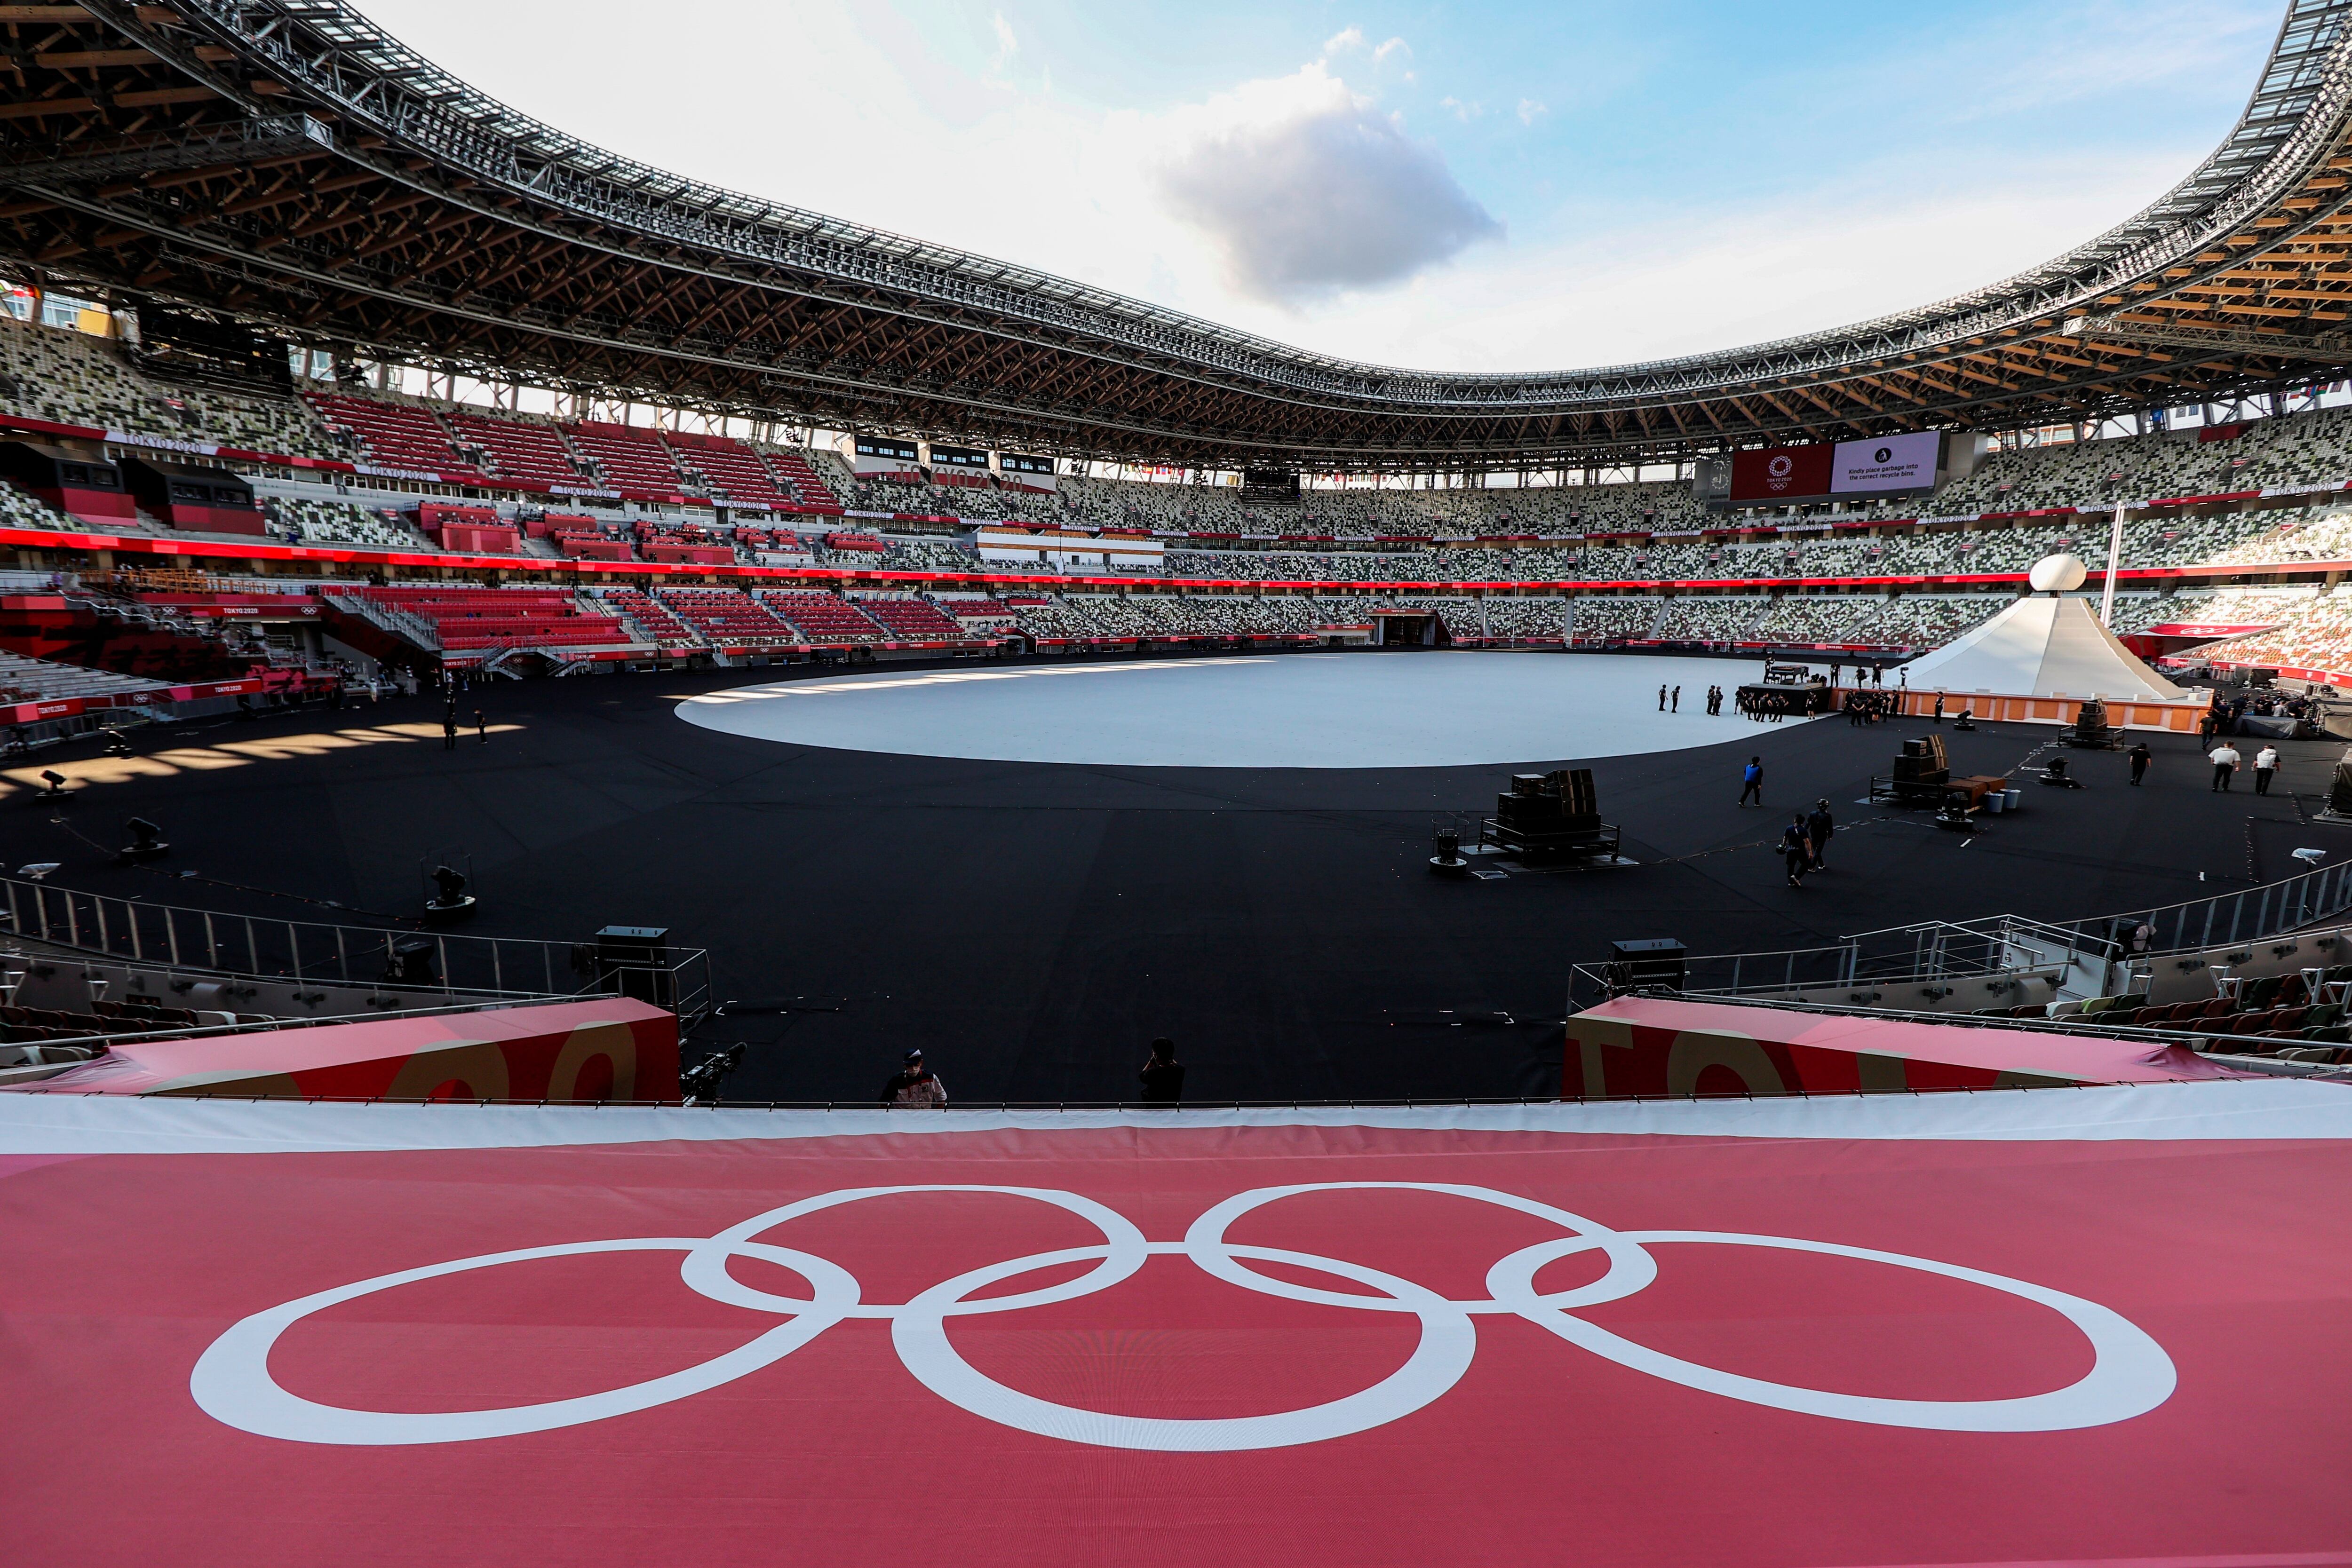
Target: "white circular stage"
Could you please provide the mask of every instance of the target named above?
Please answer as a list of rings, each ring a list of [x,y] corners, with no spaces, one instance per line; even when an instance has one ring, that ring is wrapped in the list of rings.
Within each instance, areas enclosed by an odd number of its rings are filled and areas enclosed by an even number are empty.
[[[1486,765],[1654,753],[1708,746],[1759,732],[1732,708],[1731,691],[1761,671],[1756,661],[1459,652],[1305,653],[870,673],[751,685],[683,699],[678,716],[705,728],[778,742],[850,750],[1019,762],[1133,766],[1342,768]],[[1711,683],[1726,688],[1725,715],[1706,717],[1704,694]],[[1658,712],[1657,687],[1681,685],[1681,712]]]

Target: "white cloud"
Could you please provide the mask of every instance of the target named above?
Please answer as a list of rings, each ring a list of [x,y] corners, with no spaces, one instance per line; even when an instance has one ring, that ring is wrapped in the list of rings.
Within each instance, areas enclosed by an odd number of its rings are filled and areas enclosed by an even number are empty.
[[[1536,120],[1548,112],[1547,107],[1542,102],[1529,99],[1521,99],[1517,107],[1517,115],[1523,125],[1531,127]]]
[[[1223,256],[1234,287],[1255,298],[1296,306],[1340,292],[1395,284],[1503,232],[1503,225],[1461,187],[1436,150],[1408,138],[1396,117],[1383,115],[1318,62],[1286,78],[1251,83],[1165,119],[1169,146],[1157,169],[1157,185],[1177,214],[1211,241]]]
[[[1508,371],[1593,367],[1718,350],[1853,323],[1963,293],[2042,262],[2093,237],[2165,189],[2181,172],[2179,158],[2153,154],[2101,163],[2095,186],[2086,186],[2076,163],[2046,171],[2011,170],[1980,183],[1911,183],[1906,198],[1858,208],[1845,194],[1886,184],[1869,169],[1849,170],[1817,190],[1790,192],[1766,204],[1620,213],[1589,237],[1473,253],[1448,272],[1290,324],[1270,319],[1259,327],[1307,348],[1387,364]]]
[[[1018,52],[1018,39],[1013,27],[1002,11],[992,13],[992,25],[997,45],[995,61],[1000,66],[1013,57]]]
[[[1325,67],[1162,114],[1100,110],[1041,87],[1042,76],[989,71],[987,29],[958,58],[936,35],[865,0],[803,0],[789,8],[714,0],[673,0],[678,28],[727,30],[728,49],[697,55],[616,47],[636,12],[605,0],[361,0],[368,16],[493,95],[602,145],[715,183],[1053,272],[1321,351],[1381,363],[1471,371],[1581,367],[1713,350],[1848,322],[1957,293],[2048,258],[2122,218],[2194,165],[2205,131],[2153,128],[2132,152],[2071,152],[2064,160],[1965,160],[1885,168],[1840,158],[1814,189],[1776,187],[1769,204],[1746,204],[1705,188],[1676,199],[1549,210],[1535,188],[1504,191],[1511,245],[1460,245],[1437,267],[1406,225],[1383,287],[1348,282],[1350,265],[1382,272],[1336,235],[1364,225],[1340,198],[1358,190],[1379,228],[1419,223],[1397,189],[1328,181],[1319,199],[1258,178],[1177,200],[1162,180],[1231,157],[1251,169],[1286,149],[1303,171],[1318,147],[1353,176],[1414,174],[1421,200],[1478,236],[1496,224],[1439,161]],[[1230,248],[1233,224],[1250,223],[1244,199],[1275,205],[1265,245]],[[1435,107],[1467,122],[1512,110],[1456,98]],[[998,178],[936,179],[941,166],[1019,177],[1016,200]],[[1239,261],[1292,287],[1252,288]],[[646,102],[696,105],[692,114],[644,114]],[[1537,134],[1556,134],[1564,107]]]
[[[1325,58],[1345,52],[1365,52],[1370,55],[1375,64],[1384,63],[1394,56],[1411,57],[1412,51],[1402,37],[1391,37],[1373,47],[1360,27],[1352,25],[1326,40],[1322,47],[1322,54]]]

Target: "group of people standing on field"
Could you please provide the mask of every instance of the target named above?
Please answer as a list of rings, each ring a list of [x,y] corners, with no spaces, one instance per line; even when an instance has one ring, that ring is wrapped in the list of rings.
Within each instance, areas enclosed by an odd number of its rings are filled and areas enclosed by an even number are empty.
[[[1811,706],[1814,688],[1790,688],[1787,691],[1759,690],[1744,687],[1738,692],[1737,700],[1739,710],[1752,720],[1777,724],[1790,715],[1801,716],[1814,711]]]
[[[1658,712],[1678,713],[1682,686],[1662,684],[1658,691]],[[1724,690],[1718,685],[1710,685],[1705,695],[1705,713],[1710,716],[1721,716],[1725,698]]]
[[[1851,726],[1874,725],[1895,716],[1901,693],[1856,688],[1844,695],[1843,710]]]

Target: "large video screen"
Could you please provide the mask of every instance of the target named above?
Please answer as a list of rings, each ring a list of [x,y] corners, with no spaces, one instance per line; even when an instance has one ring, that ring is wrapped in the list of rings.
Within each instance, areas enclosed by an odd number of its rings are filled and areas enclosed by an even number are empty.
[[[1941,433],[1924,432],[1837,444],[1832,452],[1830,494],[1834,495],[1878,494],[1933,489],[1942,441]]]
[[[1941,451],[1942,433],[1927,431],[1830,444],[1824,444],[1738,452],[1734,455],[1727,501],[1733,506],[1805,502],[1839,497],[1928,491],[1934,487]]]
[[[1729,498],[1735,505],[1802,500],[1828,495],[1834,448],[1827,444],[1737,452],[1734,456]]]

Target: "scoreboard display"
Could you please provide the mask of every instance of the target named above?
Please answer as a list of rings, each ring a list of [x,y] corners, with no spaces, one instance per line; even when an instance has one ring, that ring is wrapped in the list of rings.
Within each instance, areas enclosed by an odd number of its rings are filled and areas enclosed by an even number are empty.
[[[1244,471],[1240,498],[1244,505],[1276,505],[1294,506],[1299,503],[1300,481],[1297,474],[1283,470],[1250,468]]]
[[[1941,432],[1917,432],[1844,442],[1741,451],[1699,463],[1695,475],[1696,497],[1704,504],[1731,507],[1805,503],[1853,497],[1911,495],[1931,492],[1945,476],[1948,434]]]
[[[932,444],[929,447],[930,466],[985,472],[989,468],[988,454],[985,450],[963,448]]]
[[[998,455],[998,466],[1001,473],[1011,475],[1034,475],[1051,476],[1055,472],[1054,459],[1046,457],[1000,452]]]
[[[860,435],[854,438],[856,455],[911,464],[920,462],[919,449],[915,443],[890,438]]]

